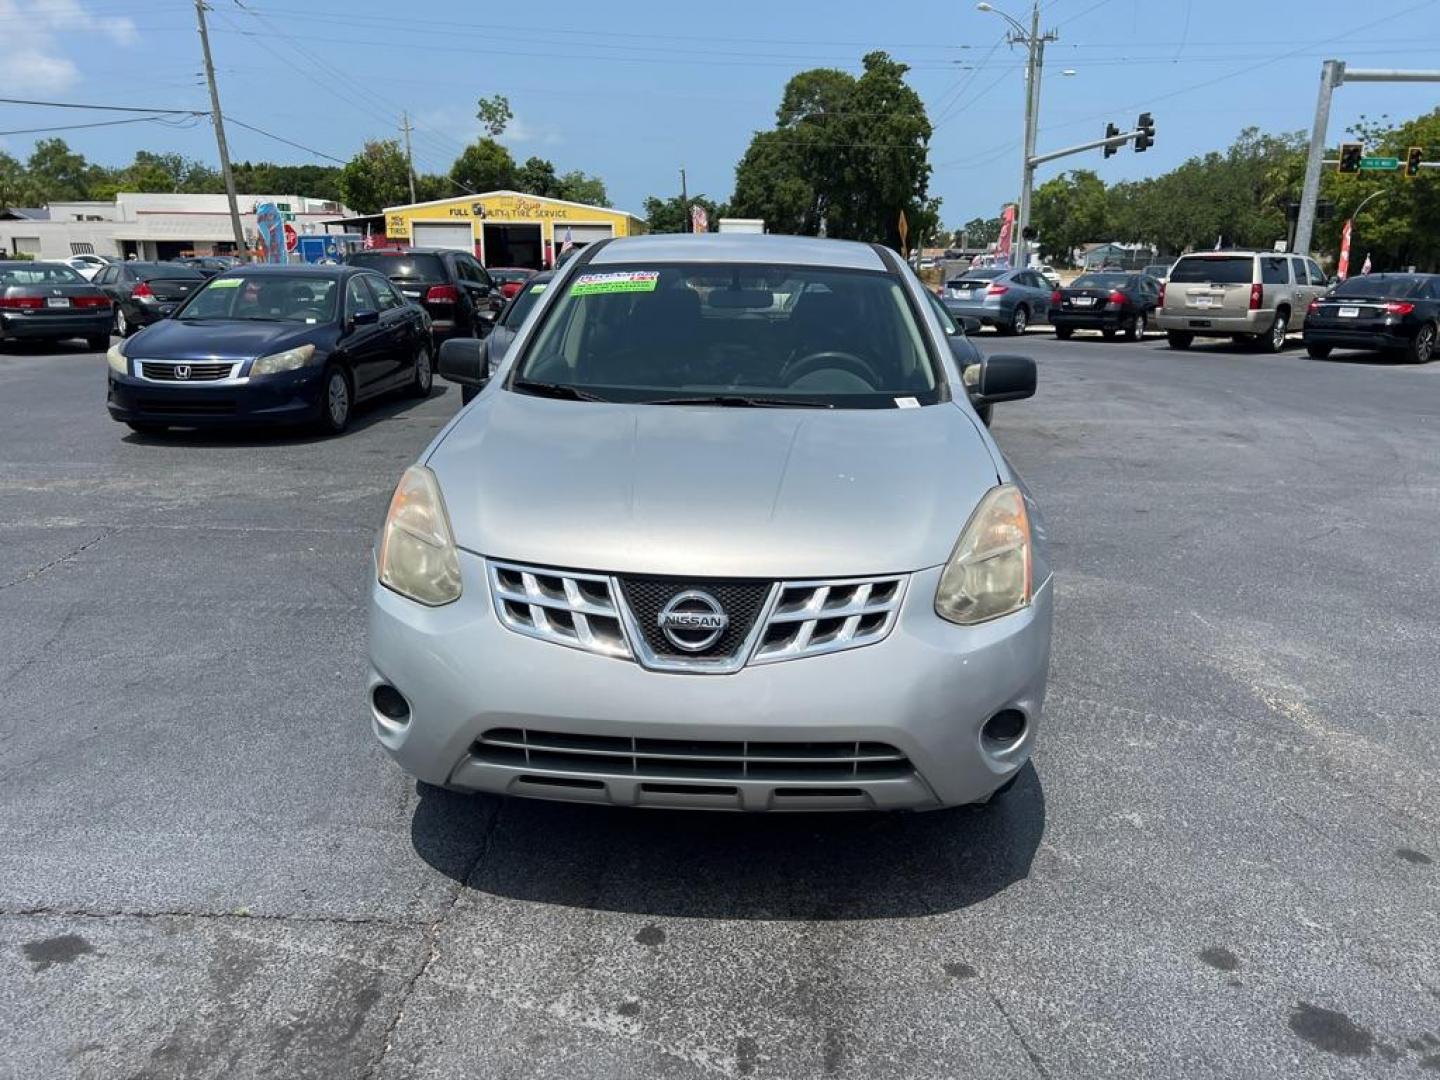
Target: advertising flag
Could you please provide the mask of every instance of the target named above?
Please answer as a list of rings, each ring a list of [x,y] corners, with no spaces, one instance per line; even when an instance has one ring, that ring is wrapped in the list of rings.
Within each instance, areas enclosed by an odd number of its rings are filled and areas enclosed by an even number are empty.
[[[1012,234],[1016,213],[1016,208],[1012,203],[1005,207],[1002,216],[1002,220],[999,238],[996,249],[997,261],[1000,265],[1009,266],[1012,242]]]
[[[704,207],[699,204],[693,204],[690,211],[692,232],[697,234],[708,232],[708,215]]]
[[[1349,268],[1352,228],[1353,219],[1346,219],[1343,226],[1339,256],[1336,275],[1339,280],[1344,281],[1349,275]]]

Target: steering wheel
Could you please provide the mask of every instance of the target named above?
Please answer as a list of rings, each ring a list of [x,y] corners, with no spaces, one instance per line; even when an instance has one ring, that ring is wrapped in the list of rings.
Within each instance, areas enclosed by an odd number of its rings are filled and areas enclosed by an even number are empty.
[[[838,350],[826,350],[807,355],[786,365],[781,374],[781,380],[788,388],[803,377],[816,371],[829,369],[845,371],[862,379],[874,390],[882,381],[871,365],[854,354]]]

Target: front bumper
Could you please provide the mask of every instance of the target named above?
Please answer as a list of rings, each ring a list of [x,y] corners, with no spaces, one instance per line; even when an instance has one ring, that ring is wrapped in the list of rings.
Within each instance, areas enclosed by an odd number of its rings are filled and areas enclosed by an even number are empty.
[[[1244,316],[1225,316],[1206,313],[1211,309],[1189,309],[1156,311],[1154,321],[1161,330],[1190,332],[1198,336],[1228,336],[1232,334],[1247,334],[1254,335],[1268,332],[1275,322],[1275,309],[1248,310]]]
[[[401,767],[422,781],[455,789],[624,805],[748,810],[925,809],[982,801],[1029,760],[1041,714],[1049,664],[1053,589],[1047,579],[1028,609],[976,627],[955,627],[934,615],[932,603],[941,568],[914,573],[897,623],[884,641],[852,650],[746,667],[730,675],[673,674],[523,636],[500,625],[488,591],[484,559],[462,551],[463,599],[441,608],[425,608],[375,584],[370,605],[370,690],[388,682],[407,699],[409,719],[396,724],[371,705],[372,732]],[[577,737],[802,744],[837,741],[886,744],[901,751],[911,766],[902,776],[852,780],[733,776],[693,781],[627,764],[612,771],[576,771],[535,763],[497,764],[472,752],[477,739],[491,729],[522,729]],[[998,753],[982,740],[981,727],[1003,709],[1018,709],[1026,719],[1024,735]]]
[[[70,338],[109,336],[112,320],[111,309],[107,307],[95,313],[68,313],[60,316],[48,313],[31,315],[26,313],[14,312],[0,315],[0,337],[11,337],[19,339],[39,339],[60,340]]]
[[[107,408],[113,420],[123,422],[168,424],[182,426],[290,424],[307,422],[320,414],[323,372],[317,366],[255,380],[243,379],[216,384],[156,382],[110,371],[108,382]]]

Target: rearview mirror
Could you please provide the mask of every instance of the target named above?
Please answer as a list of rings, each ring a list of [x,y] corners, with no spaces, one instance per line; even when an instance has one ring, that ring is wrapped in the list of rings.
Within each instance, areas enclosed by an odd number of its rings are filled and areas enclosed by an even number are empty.
[[[1034,395],[1037,383],[1036,365],[1031,358],[1017,355],[999,354],[984,358],[979,365],[967,370],[965,374],[968,382],[973,378],[973,400],[976,404],[985,405],[1028,398]]]
[[[489,339],[453,338],[442,343],[439,353],[438,368],[442,378],[462,386],[479,388],[485,386],[489,376],[488,352],[489,348]]]

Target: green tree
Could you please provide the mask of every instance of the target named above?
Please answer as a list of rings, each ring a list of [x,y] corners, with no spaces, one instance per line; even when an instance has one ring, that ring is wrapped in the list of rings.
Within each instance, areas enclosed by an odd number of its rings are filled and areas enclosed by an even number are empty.
[[[43,202],[85,199],[89,197],[92,184],[97,180],[95,172],[83,155],[71,151],[66,142],[59,138],[38,140],[25,165],[32,188]]]
[[[559,177],[556,193],[556,197],[575,202],[604,207],[611,206],[604,182],[600,177],[586,174],[579,170],[572,170]]]
[[[343,201],[358,213],[367,214],[377,213],[387,206],[400,205],[409,201],[409,170],[406,158],[396,140],[373,140],[366,142],[363,149],[340,170],[339,187]]]
[[[491,138],[496,138],[503,134],[513,117],[513,112],[507,97],[498,93],[486,98],[478,99],[476,118],[480,120],[484,129]]]
[[[515,181],[516,190],[536,196],[553,197],[558,195],[560,182],[553,162],[537,156],[531,156],[516,170]]]
[[[954,230],[951,240],[952,244],[957,247],[967,246],[972,248],[983,247],[998,241],[1002,223],[999,215],[988,218],[976,217],[967,222],[962,229]]]
[[[1095,172],[1088,170],[1076,170],[1045,182],[1035,191],[1031,219],[1037,231],[1042,256],[1053,262],[1072,263],[1072,252],[1085,242],[1107,239],[1109,234],[1109,206],[1105,184]]]
[[[878,50],[863,57],[863,73],[857,78],[839,70],[817,69],[800,73],[787,83],[777,113],[775,130],[757,133],[737,168],[733,209],[736,214],[764,218],[771,231],[816,234],[823,227],[829,236],[883,241],[899,247],[899,214],[904,211],[915,239],[938,221],[938,203],[928,199],[928,141],[932,130],[921,99],[903,80],[908,68]]]
[[[38,193],[26,168],[18,159],[0,150],[0,209],[7,209],[17,206],[30,206],[45,202]]]
[[[516,167],[512,156],[506,148],[491,138],[484,138],[471,143],[454,162],[448,175],[461,192],[481,193],[496,190],[514,188],[516,181]]]
[[[644,205],[648,230],[653,233],[674,233],[691,231],[692,225],[689,210],[678,194],[665,198],[650,196],[645,200]],[[689,197],[689,204],[702,206],[707,214],[709,231],[716,231],[720,217],[728,216],[727,208],[702,194],[697,194]]]

